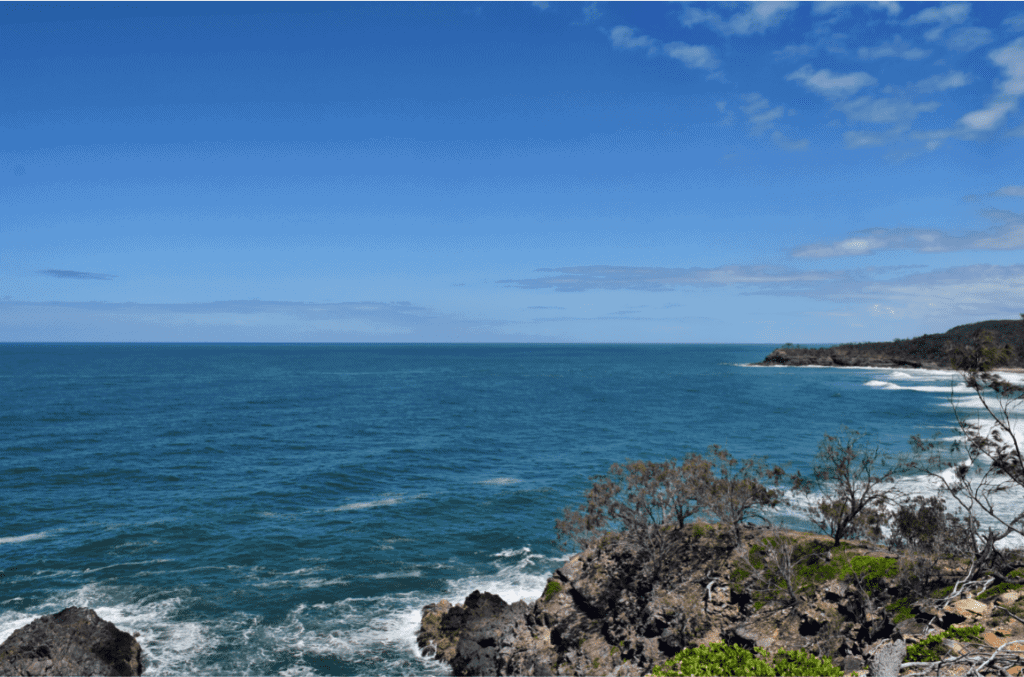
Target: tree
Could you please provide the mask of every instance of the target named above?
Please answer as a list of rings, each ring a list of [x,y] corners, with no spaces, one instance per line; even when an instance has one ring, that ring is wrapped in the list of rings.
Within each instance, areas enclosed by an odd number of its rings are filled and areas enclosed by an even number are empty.
[[[864,434],[844,429],[843,436],[825,435],[821,442],[809,478],[797,474],[794,479],[794,489],[814,496],[807,510],[810,521],[824,533],[832,537],[836,546],[845,538],[862,537],[879,538],[885,517],[885,508],[890,499],[895,478],[903,466],[899,463],[890,465],[877,445],[872,449],[861,444]]]
[[[727,450],[717,445],[711,445],[708,449],[710,457],[709,461],[712,472],[699,477],[695,489],[703,508],[731,530],[735,547],[741,543],[741,525],[753,519],[769,523],[764,513],[767,509],[777,507],[785,502],[782,490],[767,487],[764,482],[771,481],[777,486],[787,475],[780,466],[770,467],[763,458],[752,458],[741,461],[732,457]]]
[[[617,532],[626,543],[632,545],[655,570],[674,545],[671,532],[701,510],[699,487],[706,485],[711,466],[708,461],[692,453],[679,464],[674,460],[662,462],[632,461],[623,466],[613,463],[607,474],[591,477],[594,483],[585,495],[585,502],[574,510],[566,508],[563,519],[556,521],[556,529],[564,544],[582,547],[590,546],[611,532]]]
[[[910,440],[917,454],[916,466],[935,478],[942,493],[954,500],[966,514],[965,523],[971,532],[972,563],[967,577],[990,573],[1002,579],[996,567],[1000,554],[996,546],[998,542],[1014,534],[1024,537],[1024,456],[1018,436],[1012,425],[1014,416],[1024,399],[1024,386],[1011,382],[994,370],[1013,358],[1013,347],[1008,343],[997,347],[989,334],[981,332],[974,336],[972,343],[952,350],[951,364],[961,375],[965,384],[976,396],[982,415],[973,420],[961,415],[961,410],[950,395],[961,437],[949,446],[915,436]]]

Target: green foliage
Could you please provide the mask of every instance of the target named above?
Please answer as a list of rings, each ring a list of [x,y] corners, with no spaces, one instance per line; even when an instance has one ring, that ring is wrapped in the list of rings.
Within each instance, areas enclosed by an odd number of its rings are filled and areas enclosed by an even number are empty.
[[[942,644],[943,640],[948,638],[963,642],[977,640],[984,628],[980,625],[963,628],[951,627],[942,632],[928,637],[920,642],[912,644],[907,647],[906,662],[931,662],[940,660],[949,653],[949,649]]]
[[[779,676],[790,677],[839,677],[844,673],[829,661],[809,654],[801,650],[793,651],[779,651],[773,659],[760,648],[755,655],[743,647],[722,643],[714,643],[684,650],[661,666],[654,667],[652,674],[656,676],[675,677],[679,676],[712,677],[744,676],[765,677]]]
[[[938,599],[944,598],[952,592],[954,588],[953,585],[938,589],[932,592],[932,597]]]
[[[787,595],[791,598],[808,594],[821,585],[833,580],[851,581],[860,584],[869,592],[878,592],[884,587],[886,578],[895,577],[900,572],[897,559],[850,554],[848,545],[833,546],[822,540],[809,540],[796,544],[786,537],[773,537],[751,546],[747,562],[737,566],[730,575],[734,591],[740,592],[742,583],[751,594],[756,610],[762,608],[766,603],[783,599]],[[772,550],[780,548],[788,540],[793,552],[787,557],[791,567],[789,572],[766,569],[766,564],[771,560]],[[782,580],[787,574],[792,580]],[[753,576],[755,580],[747,582]]]
[[[838,677],[843,674],[842,670],[832,664],[829,660],[809,654],[801,650],[791,651],[781,650],[775,654],[773,665],[776,674],[780,677]]]
[[[545,602],[549,601],[562,590],[562,586],[560,582],[556,580],[550,580],[547,584],[543,592],[542,596]]]
[[[892,622],[897,623],[915,616],[910,605],[910,599],[906,597],[902,597],[886,606],[886,610],[893,615]]]
[[[975,597],[979,600],[988,599],[1009,591],[1024,588],[1024,584],[1005,582],[992,587]]]
[[[712,677],[747,676],[770,677],[775,674],[771,666],[761,657],[756,657],[749,651],[740,646],[721,643],[685,649],[661,666],[655,667],[651,673],[657,677],[675,677],[679,676]]]
[[[890,535],[888,539],[889,546],[896,550],[942,554],[968,554],[963,551],[974,540],[968,520],[947,512],[945,502],[937,496],[927,497],[916,497],[898,506],[890,519]]]

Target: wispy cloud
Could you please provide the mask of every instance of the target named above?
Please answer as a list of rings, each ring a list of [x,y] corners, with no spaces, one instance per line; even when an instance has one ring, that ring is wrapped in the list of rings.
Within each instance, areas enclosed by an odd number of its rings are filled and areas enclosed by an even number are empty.
[[[792,252],[793,256],[799,258],[815,258],[861,256],[887,250],[908,250],[924,252],[945,252],[971,250],[1009,250],[1024,249],[1024,216],[1003,210],[984,210],[982,214],[998,224],[984,231],[973,231],[961,236],[953,236],[943,231],[931,229],[894,229],[876,228],[856,231],[843,240],[830,243],[818,243],[802,246]]]
[[[1003,47],[989,52],[989,59],[1004,70],[1005,78],[997,87],[995,95],[985,108],[967,114],[959,121],[967,128],[977,131],[989,131],[998,126],[1009,112],[1016,107],[1018,101],[1024,93],[1024,36]]]
[[[657,41],[650,37],[645,35],[637,35],[634,29],[624,25],[620,25],[613,28],[610,32],[609,36],[614,47],[624,49],[646,48],[650,50],[650,54],[654,52]]]
[[[983,27],[966,27],[957,30],[949,36],[946,42],[947,47],[953,50],[963,52],[968,52],[989,43],[993,41],[991,31]]]
[[[796,71],[786,76],[786,80],[798,80],[803,82],[805,86],[814,91],[827,97],[840,98],[852,95],[861,89],[877,83],[877,79],[865,72],[858,72],[841,75],[833,75],[829,69],[823,69],[816,71],[807,64]]]
[[[874,47],[860,47],[857,52],[859,58],[869,60],[891,57],[909,60],[919,60],[928,56],[932,51],[914,47],[900,36],[896,34],[892,39]]]
[[[798,6],[799,2],[751,2],[744,11],[737,12],[725,20],[719,13],[692,6],[686,7],[680,14],[680,22],[688,28],[698,24],[705,24],[724,35],[749,35],[755,33],[763,33],[767,30],[780,24],[790,11]]]
[[[659,54],[677,60],[689,68],[710,71],[709,78],[720,78],[721,74],[719,70],[721,63],[709,47],[701,45],[693,45],[680,41],[673,42],[662,45],[660,41],[647,35],[638,34],[633,28],[624,25],[620,25],[613,28],[609,33],[609,37],[614,47],[620,49],[645,49],[649,55]]]
[[[944,91],[948,89],[958,88],[968,84],[968,78],[962,71],[949,71],[948,73],[935,75],[921,80],[911,85],[911,89],[919,93],[931,93]]]
[[[926,39],[933,41],[939,40],[947,29],[953,26],[965,22],[970,12],[970,5],[966,3],[951,3],[928,8],[908,18],[906,23],[910,25],[935,24],[935,26],[924,34]]]
[[[1002,26],[1011,31],[1024,31],[1024,13],[1016,13],[1018,14],[1011,15],[1005,18],[1002,22]]]
[[[863,96],[837,105],[838,109],[845,113],[850,121],[858,121],[874,123],[891,123],[908,122],[914,119],[922,112],[933,112],[941,105],[935,101],[915,103],[903,98],[875,98]]]
[[[798,297],[843,304],[863,304],[905,317],[948,317],[951,312],[961,316],[1016,316],[1024,302],[1024,266],[971,265],[920,272],[910,272],[925,266],[866,267],[854,270],[799,270],[791,268],[762,266],[724,266],[716,268],[670,268],[607,266],[587,266],[537,270],[556,274],[533,279],[502,281],[518,288],[583,292],[592,290],[625,289],[666,292],[683,287],[736,287],[741,294]],[[548,322],[558,318],[543,318]]]
[[[483,339],[507,340],[511,336],[534,341],[537,337],[518,334],[512,321],[485,317],[469,317],[407,302],[335,302],[313,303],[282,301],[236,300],[196,303],[21,302],[8,300],[0,302],[0,340],[151,341],[423,341],[449,341],[468,336]]]
[[[989,193],[968,195],[964,199],[968,201],[977,201],[985,198],[998,197],[1019,197],[1024,198],[1024,186],[1020,185],[1008,185]]]
[[[799,284],[822,281],[838,274],[827,271],[805,271],[765,266],[746,266],[736,265],[713,268],[673,268],[594,265],[586,266],[536,269],[540,273],[555,273],[544,277],[521,279],[498,280],[500,284],[522,289],[541,289],[548,288],[564,292],[579,292],[597,289],[615,290],[626,289],[649,291],[668,291],[680,286],[717,287],[730,285]]]
[[[63,279],[80,279],[103,280],[113,280],[116,275],[57,269],[48,269],[46,270],[36,271],[40,274]]]
[[[884,11],[891,17],[898,16],[901,12],[900,2],[890,1],[860,2],[856,1],[834,0],[836,1],[818,1],[813,3],[812,13],[816,15],[821,15],[830,13],[845,9],[852,6],[861,7],[866,7],[870,9]]]
[[[707,46],[699,45],[690,45],[680,40],[664,45],[664,51],[667,56],[681,62],[689,68],[702,69],[715,72],[719,69],[721,63]]]

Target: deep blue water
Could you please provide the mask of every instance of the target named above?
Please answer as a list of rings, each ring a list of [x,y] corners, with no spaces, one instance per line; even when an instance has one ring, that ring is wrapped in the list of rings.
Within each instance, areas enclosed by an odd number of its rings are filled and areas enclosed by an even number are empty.
[[[419,657],[414,640],[421,606],[444,598],[459,601],[476,587],[499,593],[508,601],[538,596],[548,575],[567,556],[555,546],[553,523],[566,505],[577,505],[590,477],[625,459],[663,460],[720,443],[737,456],[763,455],[805,471],[823,435],[854,427],[893,454],[906,450],[909,436],[950,430],[949,373],[858,369],[749,367],[776,346],[760,345],[232,345],[0,344],[0,641],[36,617],[71,605],[90,606],[123,629],[139,633],[148,674],[446,674],[445,666]]]

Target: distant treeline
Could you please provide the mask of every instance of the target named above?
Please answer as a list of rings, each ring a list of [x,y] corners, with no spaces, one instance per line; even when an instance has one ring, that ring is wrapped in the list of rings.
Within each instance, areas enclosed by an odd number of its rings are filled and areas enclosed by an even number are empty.
[[[887,358],[893,360],[947,368],[955,350],[979,346],[983,343],[1004,351],[1007,357],[999,362],[1000,366],[1020,368],[1024,366],[1024,319],[1018,320],[989,320],[955,327],[941,334],[928,334],[908,339],[897,339],[887,342],[874,342],[837,345],[825,348],[805,348],[797,346],[783,346],[782,350],[809,357],[839,356],[853,360]]]

